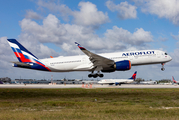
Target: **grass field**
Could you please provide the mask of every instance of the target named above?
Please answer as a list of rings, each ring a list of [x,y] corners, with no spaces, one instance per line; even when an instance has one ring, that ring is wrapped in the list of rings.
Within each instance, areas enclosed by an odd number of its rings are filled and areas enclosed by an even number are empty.
[[[105,89],[78,89],[0,89],[0,120],[9,120],[13,119],[20,120],[36,120],[41,119],[50,120],[54,119],[55,120],[82,119],[89,120],[95,119],[100,120],[122,120],[126,119],[137,120],[154,120],[174,120],[179,119],[179,89],[111,89],[113,88]]]

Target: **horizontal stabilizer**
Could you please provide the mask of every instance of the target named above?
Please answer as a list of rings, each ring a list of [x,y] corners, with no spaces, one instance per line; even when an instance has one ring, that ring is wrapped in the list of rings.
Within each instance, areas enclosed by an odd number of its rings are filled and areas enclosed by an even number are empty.
[[[31,65],[25,63],[19,62],[11,62],[13,63],[13,67],[17,67],[26,68],[30,69],[31,67]]]
[[[30,67],[31,65],[25,63],[19,62],[11,62],[19,66],[25,66],[23,67],[27,66],[25,67]]]

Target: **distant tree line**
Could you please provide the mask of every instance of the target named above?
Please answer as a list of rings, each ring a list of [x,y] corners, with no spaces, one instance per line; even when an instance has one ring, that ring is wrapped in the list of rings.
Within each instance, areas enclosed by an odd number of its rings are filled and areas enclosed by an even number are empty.
[[[171,83],[173,81],[170,79],[163,79],[161,80],[154,80],[157,81],[159,83]],[[153,81],[151,80],[153,79],[147,80],[140,78],[136,78],[136,80],[134,80],[138,83],[145,81]]]
[[[171,83],[172,82],[171,79],[161,79],[163,80],[159,80],[158,83]]]

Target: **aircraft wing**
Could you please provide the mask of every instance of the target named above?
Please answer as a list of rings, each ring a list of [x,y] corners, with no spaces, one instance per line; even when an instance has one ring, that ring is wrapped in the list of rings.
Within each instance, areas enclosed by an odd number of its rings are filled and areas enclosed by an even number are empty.
[[[115,62],[112,60],[102,56],[98,55],[87,50],[78,43],[76,42],[74,43],[88,56],[90,61],[92,62],[94,67],[96,71],[99,71],[103,69],[103,68],[107,68],[112,66]]]

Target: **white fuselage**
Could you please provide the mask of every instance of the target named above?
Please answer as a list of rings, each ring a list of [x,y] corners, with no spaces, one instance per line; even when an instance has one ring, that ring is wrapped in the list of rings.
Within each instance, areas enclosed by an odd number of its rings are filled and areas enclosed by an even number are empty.
[[[127,83],[125,84],[130,83],[134,82],[134,80],[132,79],[104,79],[102,80],[101,80],[97,83],[102,84],[109,84],[122,83]]]
[[[164,52],[159,50],[139,50],[139,51],[121,52],[111,53],[99,54],[99,55],[110,59],[116,61],[114,62],[125,60],[130,60],[132,66],[139,65],[156,64],[169,62],[172,58]],[[79,71],[91,71],[93,67],[94,67],[92,62],[90,61],[88,56],[84,55],[81,55],[77,56],[72,56],[64,57],[62,56],[54,58],[43,59],[39,60],[46,65],[52,72],[60,72]]]
[[[155,81],[142,81],[144,82],[140,82],[140,84],[153,84],[151,85],[156,84],[158,83]]]

